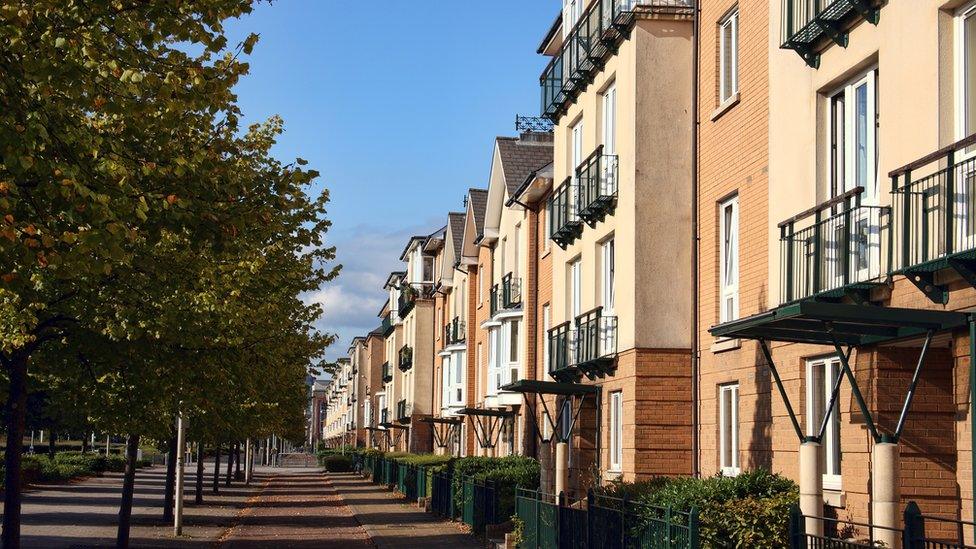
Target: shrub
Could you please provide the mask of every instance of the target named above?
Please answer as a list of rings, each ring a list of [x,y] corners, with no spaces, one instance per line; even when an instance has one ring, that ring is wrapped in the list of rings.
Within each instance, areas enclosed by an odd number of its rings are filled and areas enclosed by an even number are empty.
[[[630,499],[655,507],[641,507],[646,522],[660,514],[660,508],[670,508],[676,511],[689,512],[693,506],[699,508],[700,528],[703,547],[747,547],[761,549],[784,547],[788,545],[789,508],[798,502],[798,487],[789,479],[762,469],[730,477],[718,476],[702,479],[684,477],[631,483],[614,482],[602,490],[608,495]]]
[[[353,465],[351,456],[338,454],[333,454],[324,458],[322,464],[327,472],[348,472],[352,471]]]
[[[530,458],[512,455],[500,458],[480,456],[472,456],[453,460],[454,474],[453,480],[454,484],[455,506],[459,509],[463,507],[463,482],[469,478],[473,478],[477,481],[482,482],[490,480],[496,483],[496,488],[499,499],[499,516],[506,516],[514,512],[514,503],[516,488],[537,488],[539,483],[539,462]]]

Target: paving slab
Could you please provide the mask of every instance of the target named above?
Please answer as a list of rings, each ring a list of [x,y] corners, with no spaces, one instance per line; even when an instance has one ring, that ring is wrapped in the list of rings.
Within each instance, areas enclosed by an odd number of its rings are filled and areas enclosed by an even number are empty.
[[[409,503],[382,487],[374,484],[353,473],[328,473],[327,479],[354,514],[378,549],[409,549],[416,548],[475,549],[484,547],[483,543],[476,537],[466,532],[460,524],[440,519],[418,508],[414,502]]]

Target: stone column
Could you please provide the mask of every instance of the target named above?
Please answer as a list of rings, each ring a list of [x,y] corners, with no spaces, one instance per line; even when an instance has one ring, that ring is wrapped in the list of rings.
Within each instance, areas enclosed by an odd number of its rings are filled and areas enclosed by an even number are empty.
[[[872,452],[872,509],[873,523],[881,528],[874,528],[874,539],[881,541],[888,547],[896,549],[902,545],[900,537],[894,529],[900,528],[899,504],[900,500],[899,477],[899,448],[896,442],[879,442],[874,445]]]
[[[823,513],[823,489],[822,482],[823,474],[821,468],[820,452],[821,446],[819,442],[805,441],[800,444],[799,461],[800,472],[799,503],[801,513],[808,517],[821,517]],[[823,536],[823,521],[815,518],[805,518],[805,530],[808,535]]]
[[[568,443],[559,441],[556,445],[555,460],[555,496],[568,490],[569,480],[569,452]]]

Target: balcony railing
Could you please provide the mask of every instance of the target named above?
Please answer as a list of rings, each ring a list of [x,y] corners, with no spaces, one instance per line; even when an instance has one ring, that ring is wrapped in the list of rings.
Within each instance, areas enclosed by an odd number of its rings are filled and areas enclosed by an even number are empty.
[[[380,412],[380,419],[379,424],[381,425],[389,423],[389,411],[387,408],[383,408]]]
[[[550,376],[560,382],[577,381],[584,375],[590,379],[604,376],[614,370],[617,351],[617,317],[605,314],[601,306],[577,317],[574,321],[565,323],[550,330],[549,337]]]
[[[490,287],[489,304],[490,308],[489,313],[493,318],[499,309],[500,293],[501,295],[500,289],[498,284],[495,284]]]
[[[809,66],[816,68],[819,66],[819,52],[832,42],[846,48],[848,41],[848,29],[860,18],[877,25],[882,0],[784,0],[782,48],[795,50]]]
[[[423,299],[430,298],[433,294],[433,285],[429,283],[413,283],[411,284],[406,284],[400,289],[400,293],[398,299],[398,313],[401,318],[405,317],[413,308],[417,299]]]
[[[408,345],[404,345],[398,352],[398,368],[403,372],[410,370],[413,364],[413,348]]]
[[[577,189],[578,194],[577,201],[579,208],[579,217],[589,225],[594,226],[614,211],[617,203],[618,187],[618,156],[603,154],[604,148],[601,144],[576,170],[578,184]]]
[[[502,299],[501,304],[504,309],[513,309],[518,307],[522,304],[521,285],[521,279],[515,276],[510,272],[503,276],[502,281]]]
[[[970,152],[976,143],[975,134],[890,173],[892,181],[892,214],[894,218],[893,272],[906,276],[934,301],[944,303],[948,297],[947,288],[935,283],[934,274],[938,270],[950,268],[971,285],[976,286],[976,207],[976,157]]]
[[[396,415],[397,421],[402,421],[409,418],[411,414],[410,407],[405,399],[398,401],[396,411]]]
[[[604,315],[603,308],[599,307],[580,316],[576,319],[576,367],[589,377],[601,377],[612,364],[617,352],[617,317]]]
[[[395,327],[392,322],[391,314],[389,313],[382,318],[381,327],[382,332],[385,338],[386,337],[393,333]]]
[[[693,0],[598,0],[582,15],[574,27],[567,33],[560,51],[554,56],[540,77],[542,100],[541,112],[543,116],[555,120],[564,113],[567,106],[592,80],[608,58],[614,54],[619,43],[626,38],[635,19],[635,11],[644,9],[653,10],[657,8],[671,9],[676,8],[688,9],[694,6]]]
[[[452,345],[461,343],[465,341],[465,322],[458,317],[455,317],[450,323],[445,326],[445,345]]]
[[[890,236],[891,216],[889,207],[861,205],[863,189],[859,187],[779,224],[780,232],[780,244],[781,304],[807,298],[836,299],[847,296],[858,302],[870,302],[870,291],[888,272],[891,241]]]
[[[382,366],[382,381],[385,383],[391,382],[393,379],[393,375],[391,366],[389,362],[385,362]]]
[[[573,357],[575,353],[574,339],[575,335],[571,322],[566,322],[551,329],[548,334],[549,356],[549,373],[552,378],[562,382],[571,381],[577,378],[576,372],[573,368]]]
[[[548,208],[549,226],[551,238],[560,247],[565,248],[581,236],[583,223],[579,216],[578,209],[576,183],[572,178],[567,178],[563,184],[558,188],[548,202]]]

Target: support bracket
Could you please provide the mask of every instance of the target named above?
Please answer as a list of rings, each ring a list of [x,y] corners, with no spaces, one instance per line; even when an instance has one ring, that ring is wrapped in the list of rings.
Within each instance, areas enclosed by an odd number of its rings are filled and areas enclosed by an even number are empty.
[[[972,287],[976,289],[976,261],[950,257],[947,260],[948,265],[962,278]]]
[[[948,303],[948,291],[946,287],[935,283],[934,278],[934,273],[922,271],[907,271],[903,275],[910,281],[934,303],[942,305]]]

